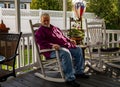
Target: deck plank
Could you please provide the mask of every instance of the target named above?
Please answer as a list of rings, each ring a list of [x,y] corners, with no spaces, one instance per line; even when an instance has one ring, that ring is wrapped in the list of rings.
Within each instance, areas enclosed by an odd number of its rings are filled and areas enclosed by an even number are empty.
[[[33,73],[37,71],[32,71],[33,72],[29,72],[22,75],[17,76],[16,78],[8,79],[8,80],[4,82],[0,82],[1,86],[2,87],[69,87],[64,83],[60,83],[47,81],[37,77],[34,75],[35,74]],[[92,74],[89,79],[84,79],[80,78],[82,79],[77,79],[77,82],[81,84],[81,87],[120,87],[120,81],[118,81],[118,79],[111,78],[106,76],[107,75]]]
[[[93,76],[92,78],[98,80],[98,81],[102,81],[102,83],[103,83],[117,87],[120,87],[120,81],[118,81],[118,79],[111,78],[101,75],[95,75],[97,76]],[[114,83],[114,84],[113,85],[113,83]]]

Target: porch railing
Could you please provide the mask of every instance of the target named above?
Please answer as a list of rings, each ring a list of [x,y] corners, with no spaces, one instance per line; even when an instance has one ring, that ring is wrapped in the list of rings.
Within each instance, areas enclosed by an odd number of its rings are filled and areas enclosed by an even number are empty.
[[[29,70],[35,68],[33,67],[38,67],[37,64],[38,64],[37,61],[37,57],[35,48],[34,43],[32,38],[32,34],[30,33],[26,33],[28,34],[23,34],[21,39],[19,48],[18,53],[19,51],[19,56],[16,61],[16,72],[19,72]],[[107,35],[107,38],[111,38],[107,41],[115,41],[120,40],[120,30],[108,30],[106,31]],[[120,45],[118,42],[117,45],[118,46],[120,47]],[[112,44],[113,47],[115,44]]]

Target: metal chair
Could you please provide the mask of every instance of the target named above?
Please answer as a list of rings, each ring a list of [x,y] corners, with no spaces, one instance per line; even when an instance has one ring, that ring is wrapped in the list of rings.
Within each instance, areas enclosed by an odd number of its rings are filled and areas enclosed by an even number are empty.
[[[32,36],[34,41],[37,53],[37,59],[39,63],[39,65],[40,71],[35,73],[35,76],[37,76],[46,80],[52,81],[55,82],[64,82],[65,80],[64,74],[62,68],[61,69],[61,64],[59,58],[59,54],[57,50],[53,49],[42,49],[44,50],[39,49],[39,47],[35,40],[35,34],[36,28],[37,30],[40,26],[40,23],[37,23],[33,24],[31,20],[29,20],[32,32]],[[49,51],[55,51],[56,53],[56,58],[50,59],[44,59],[43,61],[43,58],[41,57],[44,57],[40,55],[44,53],[44,52],[48,52]],[[56,75],[58,76],[55,76]]]
[[[117,53],[119,52],[119,48],[117,47],[110,47],[110,44],[113,43],[117,43],[115,42],[109,42],[108,40],[110,39],[107,37],[105,24],[104,19],[85,19],[86,24],[86,28],[87,38],[86,37],[88,49],[90,58],[90,61],[88,65],[94,70],[100,72],[104,72],[106,68],[105,63],[106,63],[112,59],[115,58],[116,54]]]
[[[13,76],[16,77],[15,68],[15,63],[17,54],[18,55],[17,51],[20,39],[22,33],[18,34],[13,34],[7,33],[3,34],[4,33],[0,34],[0,53],[1,59],[3,56],[4,59],[0,61],[0,81],[3,82],[1,81],[6,81],[9,76]]]

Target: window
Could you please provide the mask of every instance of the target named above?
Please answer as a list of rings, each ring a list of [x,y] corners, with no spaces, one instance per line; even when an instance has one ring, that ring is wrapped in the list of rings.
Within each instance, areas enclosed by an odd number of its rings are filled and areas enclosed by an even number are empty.
[[[10,4],[10,8],[15,8],[15,5],[14,4]]]
[[[26,9],[26,4],[20,4],[20,8],[22,9]]]
[[[3,3],[0,3],[0,7],[3,8],[5,7]]]

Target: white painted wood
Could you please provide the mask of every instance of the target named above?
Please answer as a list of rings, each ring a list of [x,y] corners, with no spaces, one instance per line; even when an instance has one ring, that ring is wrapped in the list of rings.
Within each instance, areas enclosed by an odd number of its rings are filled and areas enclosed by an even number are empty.
[[[37,61],[37,57],[34,43],[32,38],[32,34],[30,33],[26,33],[28,34],[23,34],[21,39],[20,44],[19,48],[20,50],[19,54],[20,58],[17,57],[16,62],[17,60],[16,64],[17,62],[16,66],[16,70],[18,70],[15,72],[25,71],[30,68],[33,69],[31,68],[35,67],[39,68],[39,66],[37,66],[38,62]],[[25,54],[23,51],[25,45],[28,47],[25,49],[29,49],[28,46],[29,46],[27,42],[27,41],[31,42],[31,46],[32,48],[31,47],[32,52],[31,57],[31,61],[29,58],[25,57],[23,57]],[[109,34],[113,33],[118,35],[117,38],[117,40],[119,40],[120,30],[106,30],[106,35],[107,33],[109,38]],[[28,63],[23,63],[25,62],[21,60],[26,60],[26,59],[32,62]],[[116,41],[118,46],[120,46],[119,42],[120,43],[119,41],[118,41]],[[67,32],[66,30],[62,32],[65,32],[65,36]],[[25,38],[26,38],[24,42],[23,41],[22,39]],[[30,57],[30,55],[27,51],[28,54],[26,55],[29,55]],[[106,41],[111,42],[109,40]],[[29,41],[28,39],[29,36]]]
[[[67,27],[66,24],[67,26],[67,11],[66,13],[67,9],[67,0],[63,0],[63,29],[65,29],[66,31]]]
[[[36,76],[41,78],[47,80],[55,82],[65,82],[65,80],[63,79],[55,78],[44,76],[41,74],[37,72],[36,71],[35,76]]]
[[[107,36],[107,32],[104,21],[103,19],[86,19],[86,29],[87,37],[86,35],[87,39],[87,44],[89,52],[90,58],[90,63],[91,61],[90,65],[93,69],[99,71],[103,71],[104,67],[103,68],[104,62],[108,61],[106,62],[108,62],[113,58],[117,57],[119,56],[114,56],[114,54],[120,53],[120,50],[114,51],[109,51],[105,52],[101,51],[101,48],[107,48],[111,46],[112,44],[112,47],[116,47],[114,43],[120,44],[116,42],[120,42],[119,41],[115,41],[115,33],[110,33],[109,32]],[[112,41],[108,41],[110,40],[110,34],[112,35]],[[92,59],[96,59],[96,62],[93,63],[92,61],[94,60]],[[95,52],[93,52],[93,48],[94,49],[98,50]],[[98,54],[97,56],[95,55]],[[108,38],[109,40],[107,40]]]
[[[39,49],[39,47],[35,40],[35,31],[37,26],[37,30],[38,29],[40,25],[39,24],[41,23],[33,24],[31,20],[29,20],[29,21],[31,28],[33,40],[35,44],[37,55],[38,57],[37,58],[38,64],[39,62],[40,72],[36,74],[38,77],[51,81],[53,81],[58,82],[60,79],[60,83],[61,81],[65,81],[65,79],[64,75],[60,61],[59,54],[57,50],[53,49],[42,49],[44,50]],[[56,53],[56,58],[52,59],[52,62],[50,58],[50,60],[48,59],[49,60],[45,59],[45,60],[42,59],[40,54],[44,53],[45,52],[49,52],[50,51],[55,51]],[[48,76],[50,75],[46,74],[47,71],[47,73],[52,71],[50,70],[53,69],[55,73],[56,71],[58,73],[59,72],[61,76],[62,77],[56,78],[52,76]],[[52,72],[53,74],[53,71]]]
[[[21,28],[20,17],[20,0],[14,0],[15,2],[15,6],[16,12],[15,10],[16,14],[16,23],[15,21],[16,28],[16,32],[21,32]]]

